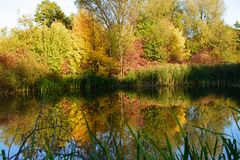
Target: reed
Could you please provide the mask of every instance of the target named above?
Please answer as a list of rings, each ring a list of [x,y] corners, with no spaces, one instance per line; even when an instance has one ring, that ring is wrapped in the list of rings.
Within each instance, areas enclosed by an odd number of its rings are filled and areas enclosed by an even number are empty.
[[[176,121],[180,128],[180,132],[182,141],[184,142],[182,146],[178,146],[170,141],[167,135],[167,133],[165,134],[166,148],[161,148],[160,145],[156,139],[153,139],[148,135],[144,133],[139,134],[139,133],[128,125],[126,127],[129,133],[129,137],[131,137],[131,142],[124,142],[130,144],[133,142],[135,151],[130,151],[130,148],[125,148],[125,150],[129,150],[126,152],[131,155],[130,159],[143,160],[141,159],[150,160],[164,159],[169,160],[183,160],[196,159],[200,160],[217,159],[232,159],[236,160],[240,158],[240,153],[239,142],[236,137],[231,136],[223,133],[219,133],[200,127],[196,127],[196,131],[197,130],[201,132],[196,132],[198,138],[196,143],[191,142],[189,135],[183,129],[175,113],[173,113]],[[127,159],[130,157],[124,151],[124,144],[115,142],[119,142],[118,137],[114,134],[109,134],[114,136],[105,139],[111,140],[115,143],[112,145],[107,141],[103,141],[91,132],[89,127],[89,135],[91,138],[91,143],[93,147],[91,154],[92,155],[90,159]],[[204,138],[209,134],[215,135],[213,146]],[[240,134],[240,128],[237,119],[235,119],[239,130],[238,131]],[[240,110],[234,109],[238,113],[240,113]]]
[[[77,76],[57,77],[45,77],[37,81],[35,87],[36,85],[35,90],[37,90],[42,92],[57,91],[64,91],[79,90],[83,90],[90,91],[96,89],[105,89],[107,90],[112,89],[116,87],[118,82],[117,81],[116,79],[107,77],[103,77],[91,74],[85,74],[87,75]]]
[[[33,82],[18,81],[18,79],[15,79],[8,76],[5,76],[0,79],[0,84],[2,91],[19,92],[43,92],[58,91],[81,90],[108,89],[133,88],[149,87],[172,86],[192,86],[196,87],[201,86],[215,86],[235,86],[240,84],[240,64],[229,64],[207,65],[165,64],[161,65],[163,66],[144,68],[130,73],[123,79],[119,79],[111,77],[104,77],[88,73],[81,75],[74,75],[64,76],[51,74],[39,78]]]
[[[178,146],[171,141],[166,132],[165,137],[165,141],[166,147],[162,148],[158,141],[145,133],[141,133],[134,129],[128,125],[126,125],[125,131],[129,133],[126,139],[121,139],[121,135],[117,133],[111,133],[104,136],[106,138],[100,138],[95,134],[91,130],[86,121],[86,123],[88,130],[88,134],[90,138],[90,145],[93,147],[87,151],[85,155],[80,154],[81,150],[74,142],[73,145],[68,146],[68,152],[57,152],[48,146],[44,146],[41,151],[45,155],[44,159],[92,159],[96,160],[105,159],[112,160],[119,159],[154,160],[160,159],[173,160],[183,160],[196,159],[200,160],[217,159],[232,159],[236,160],[240,158],[240,153],[239,142],[237,138],[223,133],[217,133],[213,131],[199,127],[195,129],[201,132],[196,132],[197,136],[197,143],[192,143],[189,135],[185,132],[180,123],[177,117],[173,111],[173,115],[180,129],[181,139],[183,142],[183,146]],[[33,131],[26,141],[31,140],[28,146],[23,150],[14,156],[8,157],[3,149],[1,152],[0,157],[3,159],[9,159],[9,158],[16,159],[20,158],[21,153],[22,154],[30,159],[37,156],[37,152],[38,148],[34,148],[35,146],[35,134],[39,132]],[[214,141],[212,138],[213,143],[208,142],[204,137],[207,137],[207,134],[211,134],[215,136]],[[240,129],[237,118],[235,117],[235,121],[240,133]],[[233,108],[239,115],[240,111],[238,109]],[[107,126],[109,126],[106,119]]]
[[[195,65],[165,64],[161,66],[146,68],[138,70],[129,74],[125,78],[122,82],[126,85],[131,86],[174,86],[179,85],[190,86],[188,85],[197,86],[220,86],[239,85],[240,81],[240,64],[229,64],[207,65]]]

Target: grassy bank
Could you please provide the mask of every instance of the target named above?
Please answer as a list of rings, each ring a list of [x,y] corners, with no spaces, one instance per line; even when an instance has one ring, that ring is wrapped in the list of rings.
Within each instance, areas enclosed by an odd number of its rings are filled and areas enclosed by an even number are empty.
[[[23,79],[14,73],[4,74],[0,79],[1,92],[23,92],[27,93],[36,92],[62,91],[77,90],[82,90],[107,89],[127,88],[142,87],[149,87],[172,86],[231,86],[240,84],[240,64],[229,64],[207,65],[195,65],[163,64],[165,65],[154,67],[141,69],[134,72],[131,72],[122,79],[111,77],[104,77],[92,74],[75,75],[63,76],[54,74],[50,74],[43,76],[38,77],[31,81],[26,81],[24,77]]]
[[[157,66],[158,67],[145,68],[128,74],[123,81],[124,84],[130,86],[165,86],[182,85],[205,86],[219,86],[238,85],[240,82],[240,64],[229,64],[207,65],[180,65],[176,64],[172,65],[168,64],[167,65]]]
[[[103,77],[91,74],[84,74],[86,75],[78,76],[74,76],[62,77],[58,76],[52,77],[45,77],[37,81],[35,87],[38,90],[43,91],[47,91],[66,90],[79,90],[79,89],[88,91],[89,90],[93,90],[97,88],[100,89],[112,89],[116,87],[117,81],[116,79],[107,77]]]
[[[51,74],[37,79],[32,83],[26,83],[21,81],[15,80],[14,84],[10,81],[0,81],[0,86],[2,86],[1,89],[0,94],[10,94],[25,93],[29,94],[34,93],[44,93],[56,91],[75,91],[79,90],[86,91],[92,91],[96,89],[103,89],[108,90],[115,89],[117,86],[118,82],[116,79],[107,77],[103,77],[91,74],[65,76],[63,76]],[[7,77],[2,77],[2,79],[10,79]]]

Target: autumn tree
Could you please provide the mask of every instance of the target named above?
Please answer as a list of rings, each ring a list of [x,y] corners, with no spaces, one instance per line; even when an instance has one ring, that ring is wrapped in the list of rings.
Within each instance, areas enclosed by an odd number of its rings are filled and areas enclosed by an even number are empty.
[[[36,28],[32,30],[25,31],[25,32],[19,35],[19,39],[22,39],[29,49],[33,56],[39,63],[46,64],[48,67],[49,71],[61,74],[73,74],[78,73],[78,66],[82,58],[82,53],[79,45],[72,34],[70,30],[66,29],[64,25],[60,23],[53,23],[50,28],[46,27],[40,28]]]
[[[224,4],[223,0],[214,0],[210,1],[206,0],[185,0],[177,3],[177,4],[172,15],[172,20],[175,26],[176,27],[183,31],[183,34],[186,38],[186,48],[189,49],[191,54],[197,54],[206,53],[213,57],[214,57],[223,61],[230,61],[227,57],[231,57],[234,53],[236,49],[236,34],[231,27],[226,26],[223,21],[222,18],[224,11]]]
[[[83,8],[89,11],[95,15],[96,17],[103,25],[107,30],[108,37],[109,41],[109,50],[108,54],[111,56],[117,57],[120,61],[121,67],[121,75],[123,75],[122,69],[123,67],[123,55],[125,50],[130,43],[132,39],[134,24],[134,20],[137,16],[139,12],[140,7],[143,0],[128,0],[124,1],[114,0],[108,0],[104,1],[94,0],[88,1],[90,0],[77,0],[75,1],[76,5],[80,8]]]
[[[240,50],[240,23],[238,20],[234,25],[236,29],[235,30],[236,36],[237,34],[237,50]]]
[[[72,23],[70,18],[66,16],[59,6],[54,2],[52,2],[48,0],[44,0],[39,4],[38,4],[35,15],[35,20],[38,24],[43,25],[47,25],[45,26],[51,27],[51,25],[55,22],[59,22],[63,23],[66,27],[66,28],[70,29],[71,27],[71,23]]]
[[[1,39],[5,37],[7,37],[8,33],[8,28],[6,27],[2,28],[0,28],[0,37]]]
[[[79,43],[80,43],[85,55],[85,59],[83,63],[80,65],[84,68],[82,69],[88,70],[94,73],[95,74],[107,76],[112,73],[109,73],[115,68],[114,60],[108,57],[107,52],[108,47],[108,43],[107,34],[105,28],[97,21],[96,20],[92,13],[84,9],[81,9],[78,15],[74,17],[74,20],[73,31],[78,38]]]
[[[182,31],[175,27],[171,21],[172,13],[175,7],[175,1],[173,0],[166,2],[162,0],[151,0],[145,6],[145,11],[144,9],[139,18],[137,27],[139,36],[143,39],[144,47],[144,56],[149,59],[164,62],[172,61],[176,62],[180,62],[184,60],[188,57],[188,53],[185,49],[185,43],[186,39],[183,35]]]
[[[214,22],[218,22],[221,21],[221,17],[223,13],[223,3],[221,0],[205,1],[196,0],[194,1],[187,0],[185,6],[187,11],[185,17],[187,17],[186,24],[183,25],[187,26],[185,28],[186,35],[189,39],[188,44],[189,42],[188,46],[193,46],[191,49],[192,52],[199,52],[207,49],[208,51],[211,38],[215,36],[214,35],[212,28],[216,23]]]

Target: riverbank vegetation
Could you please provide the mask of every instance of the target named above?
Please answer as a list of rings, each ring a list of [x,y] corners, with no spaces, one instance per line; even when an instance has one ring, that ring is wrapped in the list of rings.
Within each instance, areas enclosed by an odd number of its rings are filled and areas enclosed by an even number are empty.
[[[156,67],[145,68],[128,74],[123,81],[124,84],[131,86],[142,87],[147,86],[151,87],[162,86],[231,86],[236,86],[240,83],[240,78],[237,73],[240,71],[240,64],[229,64],[207,65],[186,65],[168,64]]]
[[[162,0],[152,0],[147,3],[145,0],[137,1],[100,1],[94,1],[76,0],[75,4],[79,7],[79,13],[66,16],[57,3],[47,0],[43,0],[37,7],[34,17],[24,15],[19,20],[19,26],[10,30],[5,28],[1,29],[0,38],[0,88],[5,91],[30,90],[48,90],[60,88],[79,88],[82,81],[86,75],[94,75],[85,83],[97,84],[107,86],[118,86],[112,84],[112,80],[125,82],[129,85],[159,85],[200,84],[206,85],[211,84],[217,85],[222,84],[239,83],[238,71],[239,66],[237,64],[240,60],[239,52],[240,46],[239,32],[237,22],[235,28],[225,25],[222,19],[224,5],[221,0],[209,1],[185,1],[171,0],[167,2]],[[126,84],[118,82],[120,86]],[[192,65],[197,63],[198,66]]]

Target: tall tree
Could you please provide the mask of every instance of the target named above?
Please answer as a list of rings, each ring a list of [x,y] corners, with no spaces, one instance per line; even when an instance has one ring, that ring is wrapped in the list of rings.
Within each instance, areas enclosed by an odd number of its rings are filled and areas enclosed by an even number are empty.
[[[113,68],[114,62],[111,58],[108,57],[106,53],[108,48],[108,42],[106,30],[104,28],[101,23],[97,22],[92,13],[84,9],[81,9],[78,14],[74,17],[73,26],[73,31],[78,38],[78,40],[81,45],[81,47],[85,53],[85,57],[84,62],[81,63],[82,69],[87,70],[99,75],[103,76],[107,76],[111,73]]]
[[[54,2],[52,2],[48,0],[44,0],[39,4],[38,4],[35,15],[35,20],[38,24],[43,25],[47,25],[45,26],[51,27],[52,23],[56,22],[60,22],[64,24],[66,27],[66,28],[70,29],[72,25],[71,24],[71,19],[64,14],[64,13],[58,5]]]
[[[138,25],[137,26],[138,32],[144,43],[144,56],[149,59],[163,62],[170,61],[179,62],[184,60],[188,57],[185,48],[185,43],[186,39],[178,28],[175,27],[171,21],[171,18],[176,5],[175,0],[170,0],[167,2],[163,0],[151,0],[144,5],[144,9],[141,13],[141,15],[138,21]]]
[[[62,23],[53,23],[50,28],[46,27],[38,28],[29,31],[30,33],[26,35],[26,33],[22,35],[18,36],[23,40],[25,39],[27,45],[29,45],[29,48],[33,55],[39,63],[41,63],[46,64],[51,72],[59,73],[64,74],[73,74],[78,73],[78,66],[80,62],[82,59],[82,53],[78,43],[77,42],[72,35],[71,31],[67,29],[66,28]]]
[[[236,23],[234,25],[236,29],[235,30],[236,36],[237,34],[237,50],[240,50],[240,21],[236,21]]]
[[[99,20],[103,23],[105,27],[110,29],[112,27],[117,24],[122,26],[128,24],[131,20],[129,19],[136,18],[132,16],[136,16],[137,12],[135,12],[139,6],[144,0],[123,0],[125,1],[117,0],[76,0],[75,3],[78,7],[79,8],[83,8],[89,10],[89,11],[94,13],[98,19]]]
[[[121,75],[123,75],[122,69],[123,67],[123,57],[124,51],[127,47],[127,45],[131,42],[131,38],[133,34],[134,23],[134,19],[137,17],[139,9],[141,8],[140,6],[144,0],[123,0],[125,1],[119,0],[76,0],[75,2],[78,7],[80,8],[84,8],[93,13],[96,17],[103,25],[107,30],[108,32],[108,36],[110,44],[109,45],[109,55],[112,56],[119,58],[121,66]]]
[[[178,4],[178,8],[173,15],[173,19],[174,25],[182,29],[186,38],[187,36],[187,40],[186,47],[190,50],[192,54],[204,52],[205,53],[212,53],[216,55],[215,53],[218,52],[217,54],[218,56],[223,53],[224,50],[234,50],[235,36],[231,29],[231,28],[225,26],[222,19],[222,16],[224,12],[224,5],[223,0],[185,0]],[[221,35],[218,34],[221,33]]]

